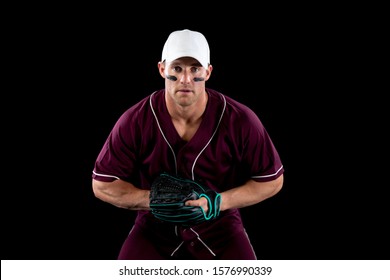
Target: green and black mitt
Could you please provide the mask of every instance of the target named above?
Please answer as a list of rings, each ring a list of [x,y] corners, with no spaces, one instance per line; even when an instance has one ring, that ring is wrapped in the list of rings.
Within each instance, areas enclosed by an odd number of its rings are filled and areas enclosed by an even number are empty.
[[[166,173],[162,173],[156,178],[151,187],[150,198],[150,206],[152,214],[157,218],[163,221],[169,222],[180,225],[189,227],[218,217],[220,213],[221,195],[210,188],[192,180],[178,177]],[[208,209],[207,214],[202,207],[192,206],[186,206],[185,203],[188,200],[193,200],[201,198],[204,197],[208,200]]]

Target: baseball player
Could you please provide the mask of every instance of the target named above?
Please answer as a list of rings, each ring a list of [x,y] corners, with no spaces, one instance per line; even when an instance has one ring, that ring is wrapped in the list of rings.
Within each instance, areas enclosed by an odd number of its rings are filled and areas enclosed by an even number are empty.
[[[210,78],[213,68],[210,62],[210,52],[207,40],[200,32],[185,29],[172,32],[165,43],[158,69],[165,82],[165,88],[153,92],[125,111],[116,122],[96,160],[92,174],[92,187],[96,197],[117,207],[138,211],[136,219],[118,255],[118,259],[232,259],[253,260],[257,258],[243,224],[239,209],[259,203],[277,194],[282,187],[284,169],[279,155],[268,133],[255,113],[248,107],[217,91],[206,87],[206,82]],[[220,194],[219,217],[191,226],[170,223],[156,218],[150,210],[150,189],[153,181],[162,171],[200,182]],[[186,206],[201,207],[206,212],[210,209],[206,199],[202,198],[186,201]]]

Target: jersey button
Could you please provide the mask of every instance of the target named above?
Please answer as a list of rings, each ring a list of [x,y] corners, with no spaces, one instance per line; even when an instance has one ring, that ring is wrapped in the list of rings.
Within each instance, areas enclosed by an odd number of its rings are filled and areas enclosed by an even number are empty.
[[[194,242],[190,242],[190,244],[192,247],[196,244]]]

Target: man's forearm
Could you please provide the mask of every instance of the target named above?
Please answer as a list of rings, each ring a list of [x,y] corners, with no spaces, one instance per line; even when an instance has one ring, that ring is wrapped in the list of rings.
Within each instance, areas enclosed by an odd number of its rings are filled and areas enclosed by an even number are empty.
[[[111,182],[105,182],[94,180],[92,181],[94,195],[101,200],[121,208],[132,210],[149,210],[149,195],[150,191],[140,189],[129,183],[122,180],[118,180]]]
[[[279,192],[282,187],[283,183],[283,175],[278,178],[272,181],[266,182],[257,182],[253,180],[250,180],[245,184],[239,187],[237,187],[221,193],[222,201],[221,207],[221,211],[222,211],[234,208],[241,208],[253,205],[265,200],[273,196]]]

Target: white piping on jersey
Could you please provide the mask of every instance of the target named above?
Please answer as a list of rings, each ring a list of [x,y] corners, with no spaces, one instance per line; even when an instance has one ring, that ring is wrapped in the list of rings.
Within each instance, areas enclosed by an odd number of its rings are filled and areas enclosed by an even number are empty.
[[[226,101],[225,97],[221,94],[220,94],[224,101],[224,106],[217,125],[212,135],[209,140],[203,148],[199,153],[195,159],[191,169],[192,176],[192,180],[195,180],[194,169],[197,161],[199,157],[209,144],[212,140],[216,133],[220,124],[226,108]],[[150,97],[149,101],[152,112],[156,120],[159,129],[164,139],[168,145],[173,155],[175,163],[175,169],[177,175],[177,165],[176,156],[172,147],[171,146],[162,130],[156,114],[152,105],[152,99],[153,95],[157,92],[153,92]]]
[[[173,155],[175,164],[175,173],[177,176],[177,165],[176,156],[173,149],[165,136],[162,130],[159,122],[153,107],[152,104],[152,98],[156,91],[151,94],[149,101],[152,112],[155,118],[159,129],[165,141],[169,147]]]
[[[176,224],[175,227],[175,235],[178,236],[178,228]]]
[[[133,226],[129,232],[128,235],[129,237],[130,235],[133,231],[135,227],[135,225],[133,225]]]
[[[191,231],[196,234],[197,238],[209,251],[213,256],[217,256],[216,255],[204,241],[202,240],[197,232],[191,228],[190,229]],[[183,241],[182,241],[171,254],[171,256],[173,256],[183,244],[185,242]],[[176,225],[175,227],[175,232],[176,236],[178,236],[177,227]],[[248,239],[248,236],[247,237]],[[253,251],[253,248],[252,249]]]
[[[199,236],[199,234],[191,228],[189,229],[197,235],[197,239],[208,249],[213,256],[217,256],[216,255],[207,245],[207,244],[204,243]]]
[[[207,143],[195,159],[191,170],[192,174],[192,180],[195,180],[194,173],[194,168],[197,161],[202,152],[204,151],[211,141],[216,133],[220,124],[226,108],[226,101],[225,97],[221,94],[220,94],[224,101],[224,106],[221,114],[217,125],[212,135]]]
[[[183,240],[179,245],[171,254],[171,256],[173,256],[177,250],[181,247],[184,242]]]
[[[111,175],[101,174],[94,171],[93,170],[93,174],[97,175],[98,176],[112,178],[114,178],[118,180],[121,179],[119,177]]]
[[[177,250],[181,247],[184,242],[183,240],[178,246],[171,254],[171,256],[173,256]],[[179,236],[178,231],[178,227],[179,226],[175,225],[175,235],[178,236]]]
[[[275,173],[267,175],[255,176],[251,176],[251,178],[265,178],[274,176],[283,168],[283,164]]]
[[[249,244],[252,250],[253,254],[254,255],[256,260],[257,260],[257,256],[255,250],[253,249],[252,242],[251,244],[247,231],[246,233],[246,229],[244,229],[245,234],[249,242]]]

